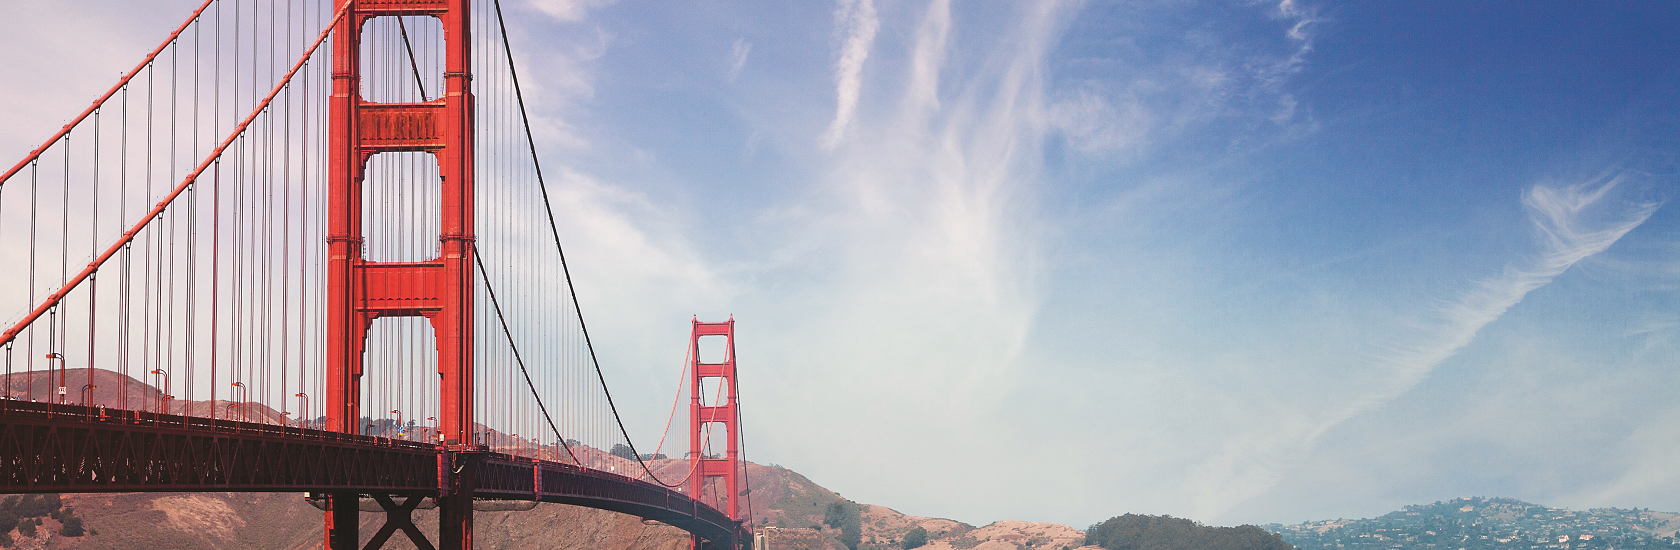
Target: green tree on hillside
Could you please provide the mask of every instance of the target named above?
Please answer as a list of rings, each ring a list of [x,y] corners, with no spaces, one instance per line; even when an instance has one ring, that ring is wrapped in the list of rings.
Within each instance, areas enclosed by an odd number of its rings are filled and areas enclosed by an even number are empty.
[[[845,501],[837,501],[829,505],[825,511],[823,523],[828,526],[834,528],[840,527],[843,523],[847,507]]]
[[[61,523],[59,534],[66,537],[79,537],[84,536],[85,532],[82,518],[73,515],[72,509],[68,508],[64,508],[60,514],[59,519]]]
[[[857,550],[861,542],[861,526],[859,521],[855,518],[845,523],[841,528],[841,532],[840,541],[852,550]]]
[[[928,533],[925,528],[918,526],[907,532],[901,542],[901,547],[906,550],[922,547],[927,543]]]
[[[856,550],[861,542],[861,521],[859,508],[855,503],[847,501],[838,501],[830,504],[825,511],[824,523],[831,527],[836,527],[840,529],[840,542],[846,545],[850,550]]]

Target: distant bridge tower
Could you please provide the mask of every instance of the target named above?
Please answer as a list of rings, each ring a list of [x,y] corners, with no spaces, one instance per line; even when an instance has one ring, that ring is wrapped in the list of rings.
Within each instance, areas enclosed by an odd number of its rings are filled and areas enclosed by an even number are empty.
[[[741,495],[740,476],[744,474],[739,459],[739,411],[737,406],[736,361],[733,331],[734,321],[732,315],[727,322],[705,323],[693,319],[690,355],[692,359],[691,422],[689,457],[692,473],[689,491],[691,497],[699,502],[707,480],[723,477],[727,502],[725,510],[731,520],[742,521],[739,503]],[[703,363],[700,352],[700,339],[706,336],[721,336],[725,338],[724,357],[717,363]],[[708,431],[714,433],[721,428],[727,439],[726,456],[711,459],[705,455]],[[701,398],[703,381],[718,395],[712,396],[713,404],[703,403]],[[695,547],[699,548],[700,540],[697,536],[694,540]]]

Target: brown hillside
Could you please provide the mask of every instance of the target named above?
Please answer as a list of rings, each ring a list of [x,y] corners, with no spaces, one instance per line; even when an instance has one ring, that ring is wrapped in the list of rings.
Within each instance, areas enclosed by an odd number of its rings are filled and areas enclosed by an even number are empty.
[[[148,548],[285,549],[321,549],[323,513],[308,504],[299,493],[133,493],[101,495],[63,495],[64,504],[82,517],[91,534],[79,538],[58,536],[58,522],[46,519],[34,540],[19,537],[17,548],[71,548],[92,550]],[[687,550],[687,533],[675,528],[612,512],[552,504],[540,504],[530,511],[475,513],[477,549],[592,550]],[[360,531],[364,545],[381,526],[384,516],[376,513],[362,513]],[[437,533],[437,513],[434,509],[415,511],[416,524],[429,536]],[[412,549],[416,547],[400,535],[388,542],[385,548]]]
[[[46,519],[33,540],[18,537],[16,548],[126,549],[134,548],[321,549],[322,514],[296,493],[132,493],[128,494],[64,494],[63,503],[83,519],[90,535],[74,538],[60,537],[56,520]],[[626,550],[687,550],[687,533],[670,526],[612,512],[554,504],[540,504],[528,511],[480,511],[475,515],[477,547],[487,549]],[[929,533],[928,550],[962,549],[1001,550],[1078,548],[1083,542],[1083,532],[1058,524],[1005,521],[977,528],[948,519],[908,516],[882,506],[860,505],[863,542],[859,549],[878,550],[895,549],[905,533],[919,525]],[[841,498],[799,474],[781,467],[750,465],[756,525],[767,526],[771,550],[843,550],[837,530],[821,525],[823,510]],[[437,532],[436,509],[415,511],[416,524],[429,536]],[[361,531],[364,542],[382,525],[384,515],[370,512],[361,514]],[[668,483],[680,479],[687,467],[670,459],[657,465]],[[415,547],[399,535],[386,548],[406,549]]]

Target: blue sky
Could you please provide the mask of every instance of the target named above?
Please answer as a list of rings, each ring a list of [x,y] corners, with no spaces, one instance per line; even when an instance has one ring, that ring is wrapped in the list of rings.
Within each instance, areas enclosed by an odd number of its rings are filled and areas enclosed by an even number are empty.
[[[1668,3],[1384,2],[989,2],[854,0],[808,2],[506,0],[509,22],[583,302],[632,431],[656,438],[681,366],[690,317],[737,320],[749,459],[788,466],[857,501],[978,524],[1012,518],[1083,525],[1128,512],[1171,514],[1219,524],[1372,516],[1409,504],[1470,495],[1507,496],[1568,508],[1611,506],[1680,510],[1676,284],[1676,159],[1680,152],[1680,10]],[[6,111],[0,149],[20,156],[98,93],[191,9],[187,3],[92,2],[101,9],[27,5],[33,29],[0,39],[0,70],[59,75],[36,86],[0,89],[6,102],[40,107]]]

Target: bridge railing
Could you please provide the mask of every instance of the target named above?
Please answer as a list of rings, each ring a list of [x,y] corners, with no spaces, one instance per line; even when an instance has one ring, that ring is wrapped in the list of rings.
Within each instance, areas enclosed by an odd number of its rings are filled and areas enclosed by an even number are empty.
[[[345,433],[307,428],[297,425],[282,425],[182,415],[139,410],[128,410],[94,406],[46,403],[11,399],[0,399],[0,416],[36,417],[51,420],[77,420],[85,422],[171,428],[251,436],[310,440],[330,443],[395,448],[429,452],[437,450],[434,444],[395,438]]]

